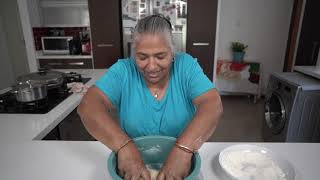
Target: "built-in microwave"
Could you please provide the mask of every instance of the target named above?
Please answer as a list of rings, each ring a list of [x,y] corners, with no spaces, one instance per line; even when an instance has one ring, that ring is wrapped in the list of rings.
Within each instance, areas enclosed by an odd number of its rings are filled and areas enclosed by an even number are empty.
[[[41,36],[42,49],[44,54],[69,54],[69,41],[72,40],[73,37],[69,36],[43,36],[42,38]]]

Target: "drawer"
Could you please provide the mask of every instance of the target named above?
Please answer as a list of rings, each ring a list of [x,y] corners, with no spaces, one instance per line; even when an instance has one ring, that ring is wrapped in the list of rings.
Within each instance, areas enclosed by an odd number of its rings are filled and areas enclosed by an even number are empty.
[[[92,59],[41,59],[37,60],[39,61],[40,68],[57,69],[89,69],[93,68],[92,61]]]

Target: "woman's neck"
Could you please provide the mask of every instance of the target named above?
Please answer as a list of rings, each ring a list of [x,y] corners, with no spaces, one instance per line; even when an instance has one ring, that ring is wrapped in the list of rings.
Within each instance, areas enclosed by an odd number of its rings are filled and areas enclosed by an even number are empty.
[[[170,78],[170,74],[168,74],[168,75],[159,81],[160,82],[154,83],[146,81],[146,84],[148,88],[154,90],[152,89],[162,90],[166,88],[168,84]]]

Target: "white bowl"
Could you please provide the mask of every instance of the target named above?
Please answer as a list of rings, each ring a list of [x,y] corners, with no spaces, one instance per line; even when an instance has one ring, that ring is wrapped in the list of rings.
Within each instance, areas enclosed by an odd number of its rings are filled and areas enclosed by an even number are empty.
[[[292,165],[286,160],[275,153],[266,148],[254,145],[243,144],[229,146],[219,153],[219,163],[226,176],[230,179],[235,180],[269,180],[273,179],[286,180],[295,180],[295,171]]]

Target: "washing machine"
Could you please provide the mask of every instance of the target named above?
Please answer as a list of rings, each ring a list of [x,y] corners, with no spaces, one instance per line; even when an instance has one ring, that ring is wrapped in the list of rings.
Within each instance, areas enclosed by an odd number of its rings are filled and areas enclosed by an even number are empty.
[[[286,72],[282,73],[275,73],[271,74],[267,87],[264,118],[262,132],[262,136],[265,141],[276,142],[320,142],[320,80],[297,72]]]

